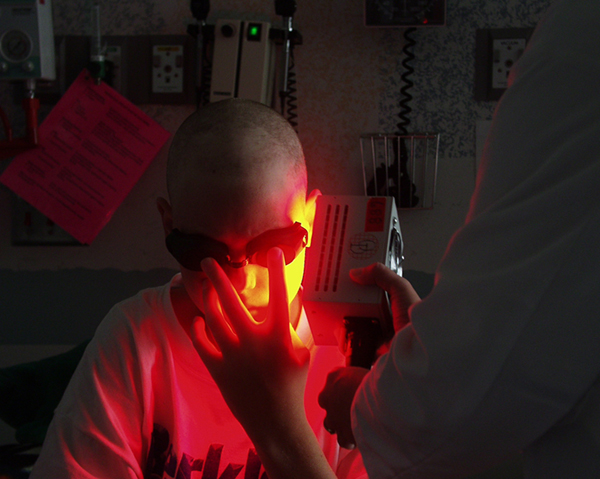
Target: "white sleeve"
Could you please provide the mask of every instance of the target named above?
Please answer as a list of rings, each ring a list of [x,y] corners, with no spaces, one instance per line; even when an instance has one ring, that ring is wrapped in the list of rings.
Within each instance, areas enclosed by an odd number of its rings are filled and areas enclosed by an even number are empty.
[[[600,93],[600,3],[583,0],[562,0],[555,2],[535,32],[523,57],[515,66],[510,85],[496,111],[467,221],[452,239],[436,275],[436,283],[430,295],[411,309],[411,323],[395,336],[390,352],[378,361],[357,392],[353,406],[353,429],[369,475],[379,479],[424,477],[431,478],[462,477],[499,462],[533,443],[569,412],[600,375],[600,247]]]
[[[57,409],[49,429],[39,458],[30,477],[32,479],[60,479],[71,478],[86,479],[143,478],[142,457],[148,446],[142,443],[144,437],[142,430],[148,427],[144,424],[143,403],[144,386],[138,368],[141,358],[135,357],[136,351],[135,341],[125,313],[116,306],[110,311],[87,348]]]

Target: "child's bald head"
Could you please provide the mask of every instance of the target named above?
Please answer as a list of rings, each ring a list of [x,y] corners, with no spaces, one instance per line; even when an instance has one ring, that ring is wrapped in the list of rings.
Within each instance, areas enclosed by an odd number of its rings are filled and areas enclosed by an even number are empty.
[[[202,107],[184,122],[174,137],[169,154],[167,177],[170,202],[163,198],[156,200],[167,238],[176,229],[180,235],[209,238],[226,248],[231,262],[245,264],[241,267],[224,265],[224,270],[246,308],[256,318],[264,318],[267,312],[269,295],[269,276],[267,267],[248,260],[248,244],[264,234],[286,230],[298,223],[311,235],[316,201],[319,194],[316,190],[307,196],[307,176],[303,152],[296,133],[282,116],[264,105],[246,100],[227,100]],[[285,266],[285,280],[289,300],[294,303],[294,319],[300,316],[299,302],[294,300],[300,288],[304,269],[304,250]],[[203,272],[182,266],[182,279],[188,295],[199,309],[203,310]]]
[[[167,185],[174,213],[183,212],[191,198],[202,196],[200,189],[215,199],[211,203],[222,202],[249,203],[268,186],[272,187],[274,183],[286,183],[285,187],[301,188],[306,194],[306,170],[302,148],[295,132],[283,117],[267,106],[247,100],[234,99],[213,103],[199,109],[184,122],[175,135],[170,148],[167,171]]]

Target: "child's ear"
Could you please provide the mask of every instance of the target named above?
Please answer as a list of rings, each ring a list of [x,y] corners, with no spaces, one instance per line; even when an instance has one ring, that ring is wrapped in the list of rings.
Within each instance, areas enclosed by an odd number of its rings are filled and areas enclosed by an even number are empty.
[[[171,206],[165,198],[159,197],[157,200],[157,207],[159,212],[161,216],[165,237],[169,235],[173,229],[173,225],[172,212]]]
[[[323,194],[317,189],[313,189],[307,197],[305,208],[305,216],[307,223],[308,227],[308,231],[309,237],[307,246],[310,246],[311,242],[315,216],[316,212],[316,205],[317,199]]]

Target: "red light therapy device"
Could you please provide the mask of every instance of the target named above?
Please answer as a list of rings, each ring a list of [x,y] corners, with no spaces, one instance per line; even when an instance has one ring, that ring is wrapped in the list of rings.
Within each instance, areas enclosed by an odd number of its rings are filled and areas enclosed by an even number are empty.
[[[393,197],[342,196],[322,196],[318,198],[311,246],[307,250],[303,288],[303,302],[316,344],[321,345],[338,345],[341,337],[345,337],[350,364],[370,367],[376,350],[382,343],[394,336],[393,323],[387,294],[377,286],[358,285],[349,278],[350,269],[367,266],[375,262],[381,262],[400,275],[402,275],[403,245],[396,205]]]

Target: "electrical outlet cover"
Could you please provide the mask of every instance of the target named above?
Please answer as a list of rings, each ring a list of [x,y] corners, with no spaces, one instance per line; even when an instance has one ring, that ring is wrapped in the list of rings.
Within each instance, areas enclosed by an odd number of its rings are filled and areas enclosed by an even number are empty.
[[[521,28],[510,28],[476,29],[475,72],[474,95],[476,101],[498,101],[508,86],[507,78],[509,71],[524,51],[534,29],[533,27],[525,27]]]
[[[513,39],[494,39],[493,44],[492,81],[492,89],[508,88],[508,77],[512,67],[523,53],[526,45],[526,40],[523,38],[515,38]]]
[[[183,45],[153,45],[152,74],[152,93],[183,93],[184,63],[184,49]]]

